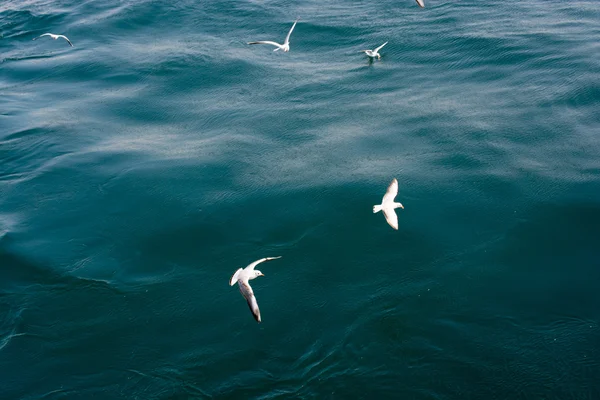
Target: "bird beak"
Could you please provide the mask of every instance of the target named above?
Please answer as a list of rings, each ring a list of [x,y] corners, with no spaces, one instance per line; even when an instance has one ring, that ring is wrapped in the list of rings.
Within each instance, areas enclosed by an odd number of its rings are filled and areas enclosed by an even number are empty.
[[[262,272],[260,275],[261,276],[265,276]]]
[[[403,209],[404,209],[404,207],[401,203],[400,207]]]

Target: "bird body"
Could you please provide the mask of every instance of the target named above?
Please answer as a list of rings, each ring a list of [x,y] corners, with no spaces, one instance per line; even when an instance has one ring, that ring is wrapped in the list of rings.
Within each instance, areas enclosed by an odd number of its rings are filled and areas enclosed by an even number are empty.
[[[388,42],[386,41],[385,43],[373,50],[363,50],[360,52],[364,52],[368,57],[373,58],[381,59],[381,55],[379,54],[379,50],[385,46]]]
[[[373,206],[373,212],[376,213],[382,210],[387,222],[393,229],[398,230],[398,221],[395,209],[400,208],[404,209],[403,204],[394,201],[395,198],[398,192],[398,182],[396,178],[394,178],[389,185],[380,205]]]
[[[54,34],[50,33],[45,33],[31,40],[35,40],[42,37],[46,36],[50,36],[52,39],[57,40],[58,38],[62,38],[66,40],[72,48],[73,46],[73,45],[69,39],[65,36],[63,35]]]
[[[281,50],[285,52],[288,52],[290,48],[289,43],[290,37],[298,21],[298,19],[297,18],[287,35],[283,44],[279,44],[279,43],[272,41],[260,41],[248,42],[249,45],[260,44],[267,44],[272,45],[276,47],[273,51],[276,51]]]
[[[267,257],[256,261],[243,268],[239,268],[232,276],[229,283],[231,287],[237,283],[241,293],[245,298],[252,313],[257,322],[261,322],[261,316],[257,301],[251,286],[248,281],[264,275],[261,271],[255,270],[255,266],[263,262],[280,258],[280,256],[276,257]]]

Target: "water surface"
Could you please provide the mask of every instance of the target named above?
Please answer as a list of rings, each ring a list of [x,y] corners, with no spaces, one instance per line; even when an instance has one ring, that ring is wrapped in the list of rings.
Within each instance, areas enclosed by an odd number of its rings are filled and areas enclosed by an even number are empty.
[[[600,2],[557,0],[428,2],[423,10],[412,1],[257,2],[10,0],[0,3],[0,391],[5,399],[370,398],[443,399],[592,399],[600,397],[600,83]],[[260,267],[266,276],[253,282],[264,321],[257,325],[237,290],[227,285],[231,273],[260,257],[284,256]],[[393,176],[400,181],[399,231],[393,231],[373,209]],[[270,46],[246,46],[249,40],[282,40],[298,15],[289,53],[273,52]],[[360,50],[387,42],[380,61],[369,63]],[[65,33],[76,47],[46,38],[31,40],[44,32]]]

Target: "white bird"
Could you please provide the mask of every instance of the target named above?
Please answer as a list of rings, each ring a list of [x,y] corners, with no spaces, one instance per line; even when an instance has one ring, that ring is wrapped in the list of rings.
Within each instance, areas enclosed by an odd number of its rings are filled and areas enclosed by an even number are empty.
[[[394,201],[395,198],[398,192],[398,182],[396,178],[394,178],[389,185],[385,194],[383,197],[381,205],[377,205],[373,206],[373,212],[376,213],[382,210],[387,222],[393,229],[398,230],[398,219],[395,210],[396,208],[400,208],[404,209],[403,204]]]
[[[361,52],[365,52],[364,53],[371,58],[376,58],[380,59],[381,57],[379,53],[379,50],[385,46],[388,42],[385,42],[385,43],[373,50],[361,50]]]
[[[416,0],[417,4],[422,8],[426,7],[425,6],[424,1],[422,0]]]
[[[253,315],[257,322],[261,322],[261,317],[258,305],[252,289],[248,281],[264,275],[261,271],[254,270],[255,266],[262,262],[281,258],[281,256],[276,257],[265,257],[250,264],[245,268],[239,268],[233,275],[230,280],[230,286],[233,286],[237,282],[241,293],[247,301],[249,307]]]
[[[248,42],[249,45],[260,44],[267,44],[276,46],[276,47],[273,51],[283,50],[284,52],[288,52],[290,48],[289,44],[289,40],[292,33],[299,19],[296,19],[296,20],[287,35],[283,44],[281,44],[271,41],[262,41]]]
[[[72,48],[73,46],[73,45],[69,39],[65,36],[64,35],[60,35],[49,33],[45,33],[31,40],[35,40],[44,36],[50,36],[52,39],[57,40],[58,38],[62,38],[66,40],[70,45]]]

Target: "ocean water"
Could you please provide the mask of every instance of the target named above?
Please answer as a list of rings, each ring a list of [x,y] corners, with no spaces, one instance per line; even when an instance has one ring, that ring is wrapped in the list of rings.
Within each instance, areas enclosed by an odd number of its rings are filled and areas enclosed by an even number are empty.
[[[5,0],[0,3],[0,399],[600,399],[600,3],[596,0],[466,1],[428,1],[423,10],[413,1],[315,1]],[[227,285],[233,271],[265,256],[283,256],[260,267],[265,276],[252,281],[264,322],[256,324],[237,288]],[[395,231],[373,210],[393,177],[399,180],[399,231]],[[291,52],[273,52],[271,46],[247,46],[250,40],[282,40],[296,17],[301,17],[291,38]],[[361,51],[387,41],[380,60],[370,63]],[[62,40],[32,39],[46,31],[68,35],[75,47]]]

